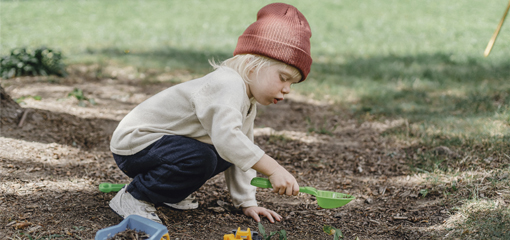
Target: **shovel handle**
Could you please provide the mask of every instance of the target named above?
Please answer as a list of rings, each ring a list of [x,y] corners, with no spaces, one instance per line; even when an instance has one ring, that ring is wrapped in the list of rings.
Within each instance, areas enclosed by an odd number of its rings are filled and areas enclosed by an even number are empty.
[[[120,184],[106,183],[102,183],[100,184],[99,185],[99,190],[102,192],[108,193],[109,192],[117,192],[125,186],[127,184]]]
[[[262,188],[272,188],[272,184],[270,183],[269,179],[258,177],[256,177],[251,180],[251,185]]]
[[[272,185],[268,179],[259,177],[256,177],[251,180],[251,185],[262,188],[272,188]],[[311,187],[300,187],[299,190],[300,192],[309,193],[307,194],[317,195],[316,189]]]

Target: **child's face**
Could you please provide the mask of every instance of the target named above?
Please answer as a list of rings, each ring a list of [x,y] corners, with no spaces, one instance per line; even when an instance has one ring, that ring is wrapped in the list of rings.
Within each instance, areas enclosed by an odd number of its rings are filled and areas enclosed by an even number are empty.
[[[251,81],[247,88],[247,93],[249,98],[254,97],[259,104],[266,105],[274,104],[284,99],[284,95],[290,93],[291,84],[299,83],[300,79],[300,76],[293,76],[293,67],[282,64],[273,64],[270,66],[263,67],[257,72],[252,72],[248,75]]]

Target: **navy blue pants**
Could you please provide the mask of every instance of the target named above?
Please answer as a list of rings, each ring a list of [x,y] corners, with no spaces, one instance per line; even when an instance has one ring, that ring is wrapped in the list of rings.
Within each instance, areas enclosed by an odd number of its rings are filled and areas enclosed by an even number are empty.
[[[133,179],[126,190],[128,192],[137,199],[147,201],[159,205],[163,203],[176,203],[181,201],[198,189],[209,179],[233,165],[221,158],[215,149],[213,145],[207,144],[194,139],[175,135],[167,135],[134,155],[124,156],[113,154],[115,160],[119,168],[128,176]]]

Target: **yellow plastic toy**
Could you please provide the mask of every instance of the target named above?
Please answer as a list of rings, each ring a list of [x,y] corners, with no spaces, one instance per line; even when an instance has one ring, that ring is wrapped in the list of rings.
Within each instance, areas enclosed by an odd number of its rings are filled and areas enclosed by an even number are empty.
[[[261,239],[258,235],[258,233],[257,232],[253,232],[253,235],[250,229],[248,227],[246,231],[241,231],[240,226],[237,230],[236,232],[234,229],[233,233],[224,235],[224,236],[223,240],[240,240],[238,239],[247,240],[257,240]],[[254,236],[255,234],[255,238],[253,238]]]

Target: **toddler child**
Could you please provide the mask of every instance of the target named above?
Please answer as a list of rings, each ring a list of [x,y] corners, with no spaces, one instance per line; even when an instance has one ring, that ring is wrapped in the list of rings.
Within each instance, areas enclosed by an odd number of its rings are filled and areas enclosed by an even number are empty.
[[[201,187],[206,181],[223,171],[234,206],[242,209],[244,214],[260,222],[260,216],[267,217],[270,222],[279,221],[283,218],[274,211],[258,206],[255,196],[256,188],[249,183],[257,171],[268,177],[276,194],[297,195],[300,188],[295,178],[272,158],[254,144],[253,129],[257,103],[264,105],[276,104],[290,92],[291,85],[305,80],[311,68],[310,44],[311,30],[305,17],[293,6],[281,3],[273,3],[264,7],[258,12],[256,21],[240,36],[232,58],[226,60],[220,64],[211,63],[215,70],[201,78],[181,83],[164,90],[141,103],[123,118],[113,134],[110,147],[117,165],[132,181],[117,193],[109,204],[112,210],[122,217],[130,215],[139,215],[161,223],[154,206],[165,205],[179,209],[193,209],[199,206],[190,195]]]

